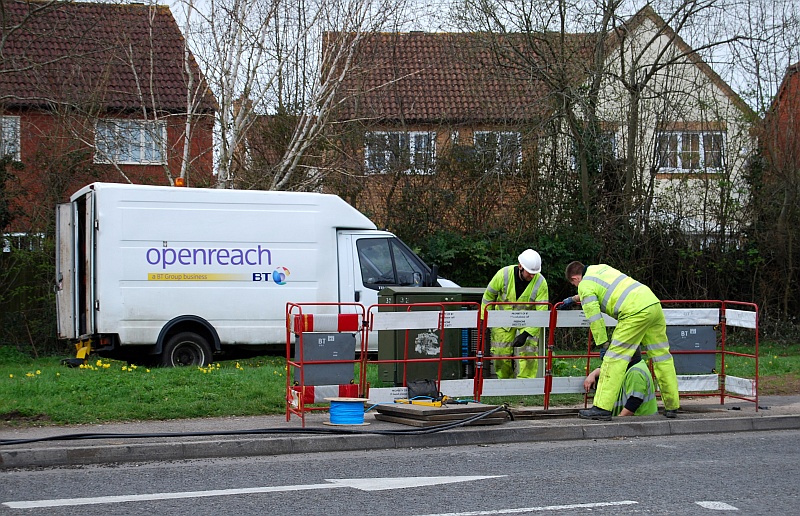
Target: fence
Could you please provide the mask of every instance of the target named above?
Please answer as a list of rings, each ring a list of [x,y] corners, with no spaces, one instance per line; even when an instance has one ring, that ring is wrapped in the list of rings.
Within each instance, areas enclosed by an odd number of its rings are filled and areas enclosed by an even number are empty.
[[[360,358],[345,361],[359,364],[359,379],[357,393],[375,403],[390,402],[408,396],[407,385],[425,371],[426,380],[435,380],[440,392],[450,397],[469,397],[479,402],[483,396],[544,395],[544,408],[548,410],[552,394],[584,394],[583,376],[553,376],[553,363],[560,359],[586,359],[585,375],[591,371],[591,360],[600,356],[594,350],[590,331],[585,352],[564,354],[557,353],[559,338],[564,330],[575,328],[589,328],[589,322],[581,310],[558,310],[559,306],[545,303],[518,303],[520,310],[488,310],[481,319],[479,303],[459,303],[422,303],[373,305],[357,314],[326,315],[339,324],[345,316],[351,317],[346,330],[338,325],[337,330],[359,332],[361,336]],[[727,397],[751,402],[758,406],[758,306],[752,303],[711,300],[662,300],[681,396],[718,396],[722,405]],[[528,327],[545,328],[546,348],[535,355],[503,357],[515,360],[537,360],[544,365],[543,377],[508,380],[492,378],[486,374],[487,366],[499,357],[488,356],[487,333],[494,327],[524,328]],[[303,370],[305,366],[332,363],[324,360],[309,361],[304,359],[304,334],[311,330],[299,323],[298,314],[291,314],[301,306],[289,304],[287,308],[287,392],[303,392],[307,385]],[[403,337],[394,358],[377,360],[367,355],[369,331],[400,332]],[[392,386],[372,388],[366,381],[366,370],[372,365],[395,365],[403,369]],[[736,352],[729,349],[727,339],[732,327],[752,332],[744,338],[752,341],[752,353]],[[727,375],[727,363],[733,356],[754,361],[753,379]],[[448,345],[446,330],[460,329],[463,335],[472,335],[477,342],[475,347]],[[450,380],[442,379],[442,373],[446,363],[464,364],[464,377]],[[289,403],[296,405],[295,411],[302,415],[305,397],[287,396],[287,421],[290,413]],[[297,335],[298,360],[290,360],[290,336]],[[289,370],[292,366],[300,370],[298,384],[290,386]],[[414,356],[409,356],[411,331],[418,331],[414,341]],[[614,327],[617,321],[603,313],[606,327]],[[696,365],[699,357],[703,365],[697,370],[687,369],[684,364]],[[536,310],[536,305],[548,305],[548,310]]]

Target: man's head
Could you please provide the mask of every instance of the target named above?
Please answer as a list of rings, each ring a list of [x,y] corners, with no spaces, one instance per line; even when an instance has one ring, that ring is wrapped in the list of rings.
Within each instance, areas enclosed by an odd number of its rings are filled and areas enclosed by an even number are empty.
[[[581,280],[582,280],[585,267],[581,262],[577,261],[573,261],[567,265],[565,272],[565,277],[568,282],[573,285],[577,287]]]
[[[541,257],[537,252],[531,249],[527,249],[521,253],[518,257],[519,266],[523,277],[528,281],[530,281],[534,275],[539,273],[541,270]]]

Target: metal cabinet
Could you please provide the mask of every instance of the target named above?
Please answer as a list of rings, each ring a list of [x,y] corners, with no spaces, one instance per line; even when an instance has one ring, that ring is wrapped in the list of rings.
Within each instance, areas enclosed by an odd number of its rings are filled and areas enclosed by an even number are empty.
[[[378,360],[420,359],[444,357],[474,356],[477,342],[477,331],[473,329],[448,328],[442,332],[437,328],[424,329],[396,330],[382,330],[378,332]],[[392,287],[383,289],[379,293],[379,305],[402,305],[422,303],[443,303],[446,311],[465,310],[477,310],[477,306],[464,305],[463,303],[480,303],[484,290],[479,288],[409,287]],[[472,365],[471,361],[447,360],[442,362],[442,380],[460,379],[471,377]],[[408,365],[407,381],[438,378],[439,361],[430,362],[413,362]],[[398,386],[403,384],[404,363],[379,363],[379,380]],[[407,311],[407,306],[379,306],[379,311]],[[411,307],[415,310],[441,310],[434,306]]]

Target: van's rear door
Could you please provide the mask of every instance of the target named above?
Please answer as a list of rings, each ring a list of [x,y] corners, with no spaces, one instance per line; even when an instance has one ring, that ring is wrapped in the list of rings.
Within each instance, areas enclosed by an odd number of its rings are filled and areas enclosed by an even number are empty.
[[[57,205],[56,214],[56,294],[57,328],[58,339],[73,339],[77,337],[76,331],[75,292],[74,286],[75,258],[75,236],[73,216],[73,205],[69,203]]]

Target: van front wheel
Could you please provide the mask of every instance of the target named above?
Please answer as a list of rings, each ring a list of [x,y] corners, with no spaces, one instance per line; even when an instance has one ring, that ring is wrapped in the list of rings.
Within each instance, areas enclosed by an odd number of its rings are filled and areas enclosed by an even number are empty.
[[[212,358],[212,354],[211,349],[206,339],[197,334],[190,332],[184,332],[175,335],[169,339],[164,348],[161,357],[161,364],[166,367],[194,366],[198,367],[210,365]]]

